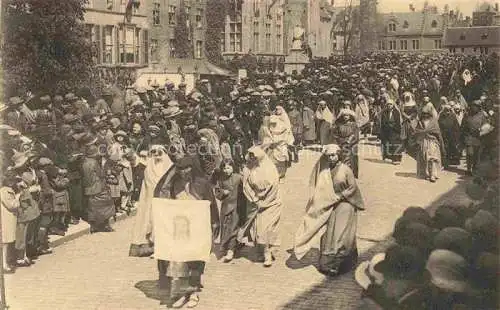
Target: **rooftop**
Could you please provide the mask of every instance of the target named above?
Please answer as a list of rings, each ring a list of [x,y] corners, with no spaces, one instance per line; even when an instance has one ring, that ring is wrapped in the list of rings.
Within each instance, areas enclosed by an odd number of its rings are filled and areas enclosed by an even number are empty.
[[[500,26],[485,26],[483,27],[455,27],[449,28],[445,31],[444,36],[444,46],[499,46],[500,44],[498,38],[500,38]]]

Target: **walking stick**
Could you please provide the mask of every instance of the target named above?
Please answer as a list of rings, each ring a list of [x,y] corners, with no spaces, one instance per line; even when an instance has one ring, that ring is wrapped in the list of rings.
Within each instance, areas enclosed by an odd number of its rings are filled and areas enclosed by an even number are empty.
[[[1,232],[3,231],[1,219],[1,211],[0,213],[0,310],[4,310],[8,308],[6,301],[5,287],[4,274],[4,270],[3,265],[4,267],[3,254],[4,249],[3,245],[2,234]]]

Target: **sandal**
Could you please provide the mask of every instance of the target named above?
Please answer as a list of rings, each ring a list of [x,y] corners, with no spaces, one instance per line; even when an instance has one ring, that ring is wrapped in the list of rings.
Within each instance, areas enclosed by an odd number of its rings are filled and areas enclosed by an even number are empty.
[[[191,294],[187,303],[186,304],[187,307],[189,308],[193,308],[197,306],[199,302],[200,299],[198,295],[196,294]]]

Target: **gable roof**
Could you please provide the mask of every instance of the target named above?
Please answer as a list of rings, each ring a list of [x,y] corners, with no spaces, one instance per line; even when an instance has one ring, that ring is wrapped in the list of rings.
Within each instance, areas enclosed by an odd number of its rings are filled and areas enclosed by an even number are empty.
[[[445,46],[500,46],[499,37],[500,39],[500,26],[488,26],[484,27],[456,27],[448,28],[445,32],[443,41]]]
[[[381,14],[381,33],[384,33],[396,35],[419,35],[422,33],[425,35],[430,35],[434,34],[441,35],[445,27],[443,15],[430,12],[398,12],[396,13],[389,13]],[[386,30],[390,22],[396,23],[396,32],[387,32]],[[432,27],[433,21],[435,21],[437,27]],[[407,28],[404,27],[406,21],[407,25]]]

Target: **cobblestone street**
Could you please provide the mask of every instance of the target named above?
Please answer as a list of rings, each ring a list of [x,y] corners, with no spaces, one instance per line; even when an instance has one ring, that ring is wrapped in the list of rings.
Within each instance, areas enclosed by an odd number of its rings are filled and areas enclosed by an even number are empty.
[[[152,259],[127,257],[134,218],[129,218],[115,224],[113,233],[87,235],[57,247],[52,255],[40,257],[33,267],[18,269],[14,275],[6,275],[7,302],[12,310],[50,309],[164,309],[154,297],[157,277],[156,261]],[[310,151],[301,151],[301,162],[289,169],[282,191],[285,206],[283,211],[281,228],[282,248],[273,267],[265,269],[261,263],[254,263],[252,249],[245,249],[241,257],[228,264],[218,262],[214,255],[208,264],[203,279],[204,289],[200,296],[199,309],[356,309],[359,303],[360,293],[351,273],[332,279],[326,278],[311,265],[304,267],[289,259],[295,231],[301,220],[309,192],[308,185],[311,169],[320,154]],[[463,177],[460,173],[443,171],[439,180],[435,184],[415,178],[416,164],[414,160],[406,156],[399,167],[382,161],[378,145],[373,141],[360,144],[360,177],[359,182],[367,210],[360,214],[358,222],[358,246],[362,260],[375,252],[383,250],[390,240],[389,236],[395,221],[408,206],[434,207],[445,201],[466,202]]]

